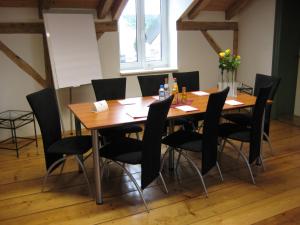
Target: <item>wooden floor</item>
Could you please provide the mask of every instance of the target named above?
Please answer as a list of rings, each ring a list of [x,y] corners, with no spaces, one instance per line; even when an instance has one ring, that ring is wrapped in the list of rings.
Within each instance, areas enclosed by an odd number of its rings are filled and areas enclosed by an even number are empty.
[[[146,213],[142,202],[137,192],[127,176],[112,165],[110,171],[110,176],[104,179],[104,205],[97,205],[90,197],[82,174],[77,172],[77,166],[72,158],[68,162],[61,176],[55,174],[49,178],[46,192],[41,192],[42,177],[45,173],[44,159],[41,140],[39,140],[39,156],[33,143],[21,150],[20,158],[16,159],[14,152],[0,149],[0,224],[7,225],[68,224],[72,225],[107,224],[244,224],[300,224],[300,128],[276,121],[272,121],[271,136],[273,146],[276,151],[272,157],[266,144],[263,149],[266,169],[264,173],[261,168],[254,168],[257,185],[251,184],[249,174],[241,160],[237,162],[237,156],[228,146],[220,161],[225,181],[221,182],[216,171],[212,171],[205,179],[209,194],[208,198],[204,197],[203,190],[199,179],[187,163],[183,161],[178,171],[178,177],[170,175],[166,170],[164,174],[169,190],[168,196],[162,191],[160,183],[155,182],[148,188],[144,192],[150,208],[150,213]],[[91,156],[86,163],[90,179],[93,180],[92,159]],[[129,168],[136,178],[140,180],[140,167],[134,166]]]

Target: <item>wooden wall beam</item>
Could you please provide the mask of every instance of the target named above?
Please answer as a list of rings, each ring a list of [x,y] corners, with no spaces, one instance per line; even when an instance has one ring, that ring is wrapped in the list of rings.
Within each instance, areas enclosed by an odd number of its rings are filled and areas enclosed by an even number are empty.
[[[236,1],[230,5],[228,9],[226,10],[225,15],[225,19],[228,20],[229,20],[239,13],[251,0],[238,0]]]
[[[189,21],[177,21],[177,30],[218,30],[238,30],[238,23],[236,22],[207,22]]]
[[[221,47],[217,44],[210,34],[206,31],[201,30],[203,31],[201,31],[204,36],[208,42],[218,55],[221,51],[222,53],[222,51]]]
[[[108,22],[96,22],[95,25],[96,33],[107,32],[113,32],[118,30],[118,26],[117,21],[110,21]]]
[[[29,33],[33,34],[36,33],[40,34],[44,33],[44,24],[40,22],[36,22],[38,23],[0,23],[0,34],[8,34],[25,33]]]
[[[233,37],[233,54],[236,55],[238,54],[238,30],[234,30]]]
[[[20,33],[43,34],[45,30],[44,28],[44,24],[42,22],[39,22],[35,23],[0,23],[0,34],[15,34]],[[96,22],[95,25],[96,32],[111,32],[116,31],[118,30],[117,21],[112,21],[108,22]]]
[[[30,65],[17,55],[10,49],[1,41],[0,42],[0,51],[1,51],[16,64],[16,65],[30,76],[43,87],[45,87],[47,86],[46,82],[39,73],[30,66]]]
[[[107,15],[109,12],[112,6],[114,1],[112,0],[100,0],[97,10],[97,15],[99,19],[104,19]]]
[[[190,19],[194,19],[200,12],[200,11],[204,9],[209,5],[212,0],[200,0],[190,11],[188,14],[188,18]]]
[[[129,0],[115,0],[111,10],[112,20],[118,20],[128,1]]]

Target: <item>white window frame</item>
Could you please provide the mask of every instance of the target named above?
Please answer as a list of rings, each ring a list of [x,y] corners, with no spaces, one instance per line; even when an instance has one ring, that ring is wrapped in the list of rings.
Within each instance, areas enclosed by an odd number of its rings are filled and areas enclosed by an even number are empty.
[[[169,65],[168,48],[168,27],[167,16],[168,16],[167,9],[168,11],[167,4],[168,0],[160,0],[161,8],[161,13],[160,11],[161,19],[161,61],[151,61],[147,62],[145,52],[145,37],[144,20],[145,16],[144,7],[144,0],[135,0],[136,6],[136,20],[137,26],[136,24],[137,47],[137,62],[120,63],[120,67],[121,71],[124,70],[132,70],[136,69],[141,70],[149,70],[157,68],[162,68],[170,66]],[[119,35],[119,39],[121,38]],[[147,0],[150,1],[152,0]]]

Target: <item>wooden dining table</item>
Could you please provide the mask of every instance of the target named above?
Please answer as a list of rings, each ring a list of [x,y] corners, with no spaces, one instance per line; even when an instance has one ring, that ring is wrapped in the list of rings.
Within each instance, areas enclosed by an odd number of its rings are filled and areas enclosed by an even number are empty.
[[[93,153],[93,158],[95,182],[96,204],[103,204],[103,197],[101,185],[101,172],[99,148],[100,149],[98,128],[100,129],[118,126],[126,124],[141,123],[146,121],[147,117],[135,118],[132,117],[127,113],[132,110],[143,110],[153,102],[158,100],[152,96],[148,97],[141,97],[135,98],[135,104],[125,105],[121,104],[118,100],[113,100],[107,101],[108,107],[108,111],[98,112],[94,112],[93,102],[73,104],[68,105],[69,108],[74,115],[77,122],[76,124],[82,124],[86,129],[91,131],[93,145],[92,149]],[[205,113],[208,101],[209,95],[200,96],[188,91],[186,104],[193,107],[198,108],[195,111],[187,112],[177,109],[173,104],[170,109],[167,118],[170,123],[171,127],[174,127],[172,121],[177,118],[187,117],[193,115],[201,114]],[[235,100],[244,104],[242,104],[233,106],[225,103],[223,109],[224,111],[228,110],[239,109],[247,107],[253,107],[257,98],[246,93],[238,92],[237,97],[228,97],[229,100]],[[173,168],[174,158],[174,154],[170,154],[170,161],[169,165]],[[212,88],[204,92],[210,93],[217,92],[217,88]],[[76,134],[79,134],[80,126],[77,125],[77,130]],[[178,105],[182,103],[179,102]],[[180,101],[180,93],[179,96]]]

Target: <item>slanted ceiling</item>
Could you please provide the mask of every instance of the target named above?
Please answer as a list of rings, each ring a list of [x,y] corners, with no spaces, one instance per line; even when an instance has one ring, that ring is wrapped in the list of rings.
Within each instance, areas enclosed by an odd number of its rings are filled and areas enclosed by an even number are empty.
[[[187,19],[192,20],[196,18],[202,10],[203,11],[224,11],[226,20],[229,20],[240,12],[251,0],[193,0],[189,7],[186,10],[181,17],[181,19],[183,19],[187,17]]]
[[[128,0],[0,0],[0,7],[27,7],[38,8],[40,12],[51,8],[73,8],[92,9],[96,10],[99,18],[101,19],[105,18],[109,13],[114,21],[118,19]]]

